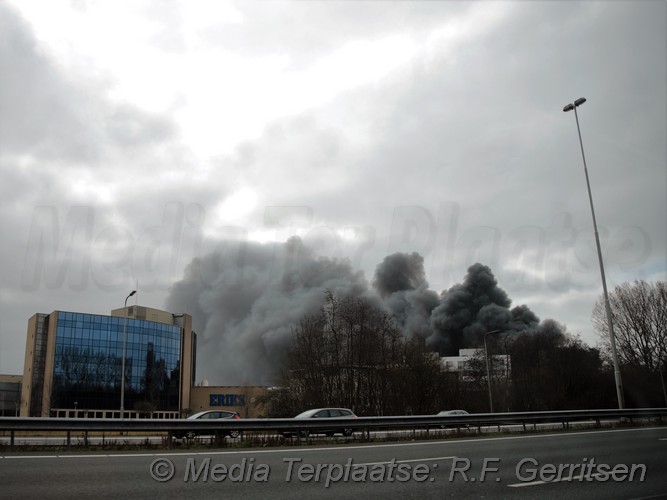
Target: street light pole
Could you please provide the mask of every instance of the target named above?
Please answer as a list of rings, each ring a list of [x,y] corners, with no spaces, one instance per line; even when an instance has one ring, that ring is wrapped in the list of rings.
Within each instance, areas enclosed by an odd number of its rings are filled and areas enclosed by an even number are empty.
[[[122,355],[121,372],[121,398],[120,405],[121,419],[124,418],[124,414],[125,380],[125,365],[126,351],[127,329],[127,300],[131,297],[136,294],[136,290],[134,290],[126,297],[124,305],[124,320],[123,343]]]
[[[490,413],[494,413],[492,393],[490,373],[489,360],[487,344],[487,335],[500,332],[502,330],[493,330],[484,334],[484,346],[486,367],[489,402]]]
[[[615,337],[613,329],[612,318],[601,249],[592,195],[581,133],[578,119],[577,108],[587,101],[582,97],[566,105],[563,109],[564,112],[574,110],[575,117],[580,145],[589,199],[591,210],[601,278],[609,333],[611,350],[617,397],[619,409],[625,408],[621,375],[620,370],[616,347]]]

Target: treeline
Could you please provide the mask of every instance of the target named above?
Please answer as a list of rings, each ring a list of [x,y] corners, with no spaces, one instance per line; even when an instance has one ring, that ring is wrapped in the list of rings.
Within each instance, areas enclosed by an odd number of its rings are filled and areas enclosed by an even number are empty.
[[[319,315],[304,317],[294,331],[280,390],[274,390],[270,399],[270,415],[275,416],[292,416],[306,408],[321,407],[350,407],[360,415],[385,415],[413,411],[420,414],[431,408],[432,398],[436,397],[438,387],[439,357],[427,349],[423,342],[404,338],[391,315],[366,298],[340,298],[327,291],[326,304]],[[421,387],[416,392],[412,387]]]
[[[269,417],[289,417],[311,407],[345,407],[353,409],[358,415],[432,414],[444,409],[462,408],[472,412],[489,412],[489,396],[484,353],[482,349],[467,363],[465,372],[444,370],[439,356],[423,338],[403,336],[394,318],[379,304],[368,299],[339,297],[327,291],[325,305],[319,314],[303,318],[293,332],[291,345],[279,389],[271,390],[267,408]],[[529,330],[488,336],[492,397],[495,411],[525,411],[569,409],[614,406],[613,377],[606,373],[599,351],[564,333],[562,327],[553,321],[547,321]],[[510,359],[508,368],[498,367],[498,361]]]

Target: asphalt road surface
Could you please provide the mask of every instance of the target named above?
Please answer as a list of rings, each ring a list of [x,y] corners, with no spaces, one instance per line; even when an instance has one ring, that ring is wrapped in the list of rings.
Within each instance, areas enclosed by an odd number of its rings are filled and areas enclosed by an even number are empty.
[[[553,434],[375,444],[272,448],[228,451],[188,451],[156,453],[24,453],[6,454],[0,457],[0,498],[96,498],[149,498],[169,499],[198,498],[290,499],[315,497],[368,499],[413,498],[519,498],[606,499],[613,498],[642,499],[667,498],[667,427],[572,432]]]

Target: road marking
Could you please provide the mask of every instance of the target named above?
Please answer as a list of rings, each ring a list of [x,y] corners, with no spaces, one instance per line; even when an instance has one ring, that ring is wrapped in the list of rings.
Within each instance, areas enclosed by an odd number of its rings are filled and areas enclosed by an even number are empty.
[[[542,481],[542,480],[527,482],[508,484],[509,487],[513,487],[515,488],[520,487],[533,486],[552,483],[577,481],[581,482],[586,481],[592,481],[596,479],[604,479],[609,477],[604,474],[600,473],[595,473],[587,476],[583,474],[576,476],[571,476],[559,478],[549,481]]]
[[[426,462],[433,461],[437,461],[448,460],[458,458],[455,456],[447,456],[443,457],[433,457],[417,459],[412,459],[398,460],[377,462],[365,463],[353,463],[354,466],[361,466],[384,465],[394,463],[398,464],[401,463]]]
[[[150,457],[157,456],[154,454],[143,454],[137,453],[135,454],[110,454],[105,456],[110,457],[126,457],[124,458],[131,457]]]
[[[508,484],[508,487],[516,487],[514,488],[520,487],[533,486],[548,483],[545,481],[533,481],[531,482]]]

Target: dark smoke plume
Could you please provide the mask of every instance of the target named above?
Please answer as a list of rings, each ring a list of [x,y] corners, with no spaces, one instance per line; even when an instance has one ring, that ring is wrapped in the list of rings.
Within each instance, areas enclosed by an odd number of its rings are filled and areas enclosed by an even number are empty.
[[[489,267],[478,263],[469,267],[463,283],[455,285],[443,293],[441,304],[432,311],[431,320],[433,335],[429,340],[434,349],[442,355],[453,356],[458,355],[459,349],[482,346],[485,332],[499,330],[505,334],[522,331],[537,325],[540,320],[525,306],[520,306],[510,311],[511,302],[504,290],[499,287],[495,278]]]
[[[415,252],[411,254],[395,253],[384,258],[376,268],[372,286],[384,300],[385,307],[394,315],[405,336],[412,337],[429,338],[432,334],[430,323],[431,312],[439,304],[439,296],[433,291],[428,289],[423,263],[423,257]]]
[[[397,291],[403,291],[414,290],[418,288],[428,286],[426,279],[423,265],[424,261],[423,257],[414,251],[412,254],[399,253],[395,253],[384,258],[382,262],[376,268],[372,285],[384,299]]]
[[[365,296],[369,289],[362,273],[353,270],[347,261],[318,258],[295,237],[285,243],[264,245],[250,242],[230,243],[221,246],[216,252],[194,260],[187,268],[184,279],[175,284],[168,299],[167,307],[171,310],[185,311],[193,315],[194,328],[198,335],[198,379],[207,378],[216,385],[275,384],[276,371],[281,367],[290,339],[292,329],[304,315],[317,313],[323,305],[326,290],[345,296]]]
[[[422,258],[419,254],[396,253],[387,257],[377,266],[373,281],[374,290],[370,290],[362,273],[352,269],[348,261],[318,257],[295,236],[285,243],[262,244],[247,242],[226,242],[217,251],[192,261],[186,270],[184,278],[173,286],[167,305],[168,310],[187,312],[193,316],[194,327],[198,335],[198,380],[208,377],[214,385],[275,384],[289,347],[292,330],[305,315],[318,313],[323,305],[326,290],[342,297],[365,297],[392,313],[405,336],[423,338],[440,355],[457,355],[460,348],[480,348],[486,331],[501,330],[501,337],[524,331],[554,332],[561,328],[554,322],[542,324],[525,304],[510,310],[511,302],[487,266],[476,264],[470,267],[462,284],[457,284],[439,295],[428,288]]]

